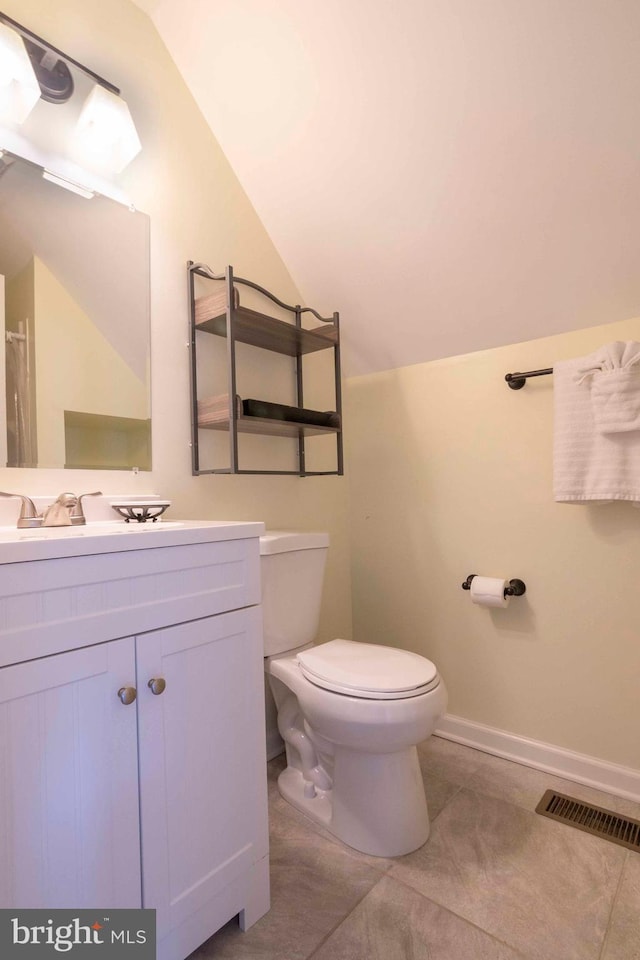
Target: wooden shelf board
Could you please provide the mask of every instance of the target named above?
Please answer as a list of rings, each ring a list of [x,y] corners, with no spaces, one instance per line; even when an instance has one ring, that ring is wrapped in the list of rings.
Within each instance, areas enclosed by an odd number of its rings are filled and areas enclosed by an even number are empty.
[[[291,324],[241,306],[234,310],[235,340],[293,357],[326,349],[335,346],[337,339],[337,330],[331,323],[312,330],[298,328]],[[207,332],[219,336],[226,337],[226,314],[221,314],[196,323],[196,330]]]
[[[242,417],[237,420],[238,433],[246,433],[298,438],[300,436],[308,437],[322,435],[339,433],[339,428],[326,427],[289,421],[265,419],[254,417]],[[223,431],[229,431],[229,419],[212,423],[198,423],[199,428]]]

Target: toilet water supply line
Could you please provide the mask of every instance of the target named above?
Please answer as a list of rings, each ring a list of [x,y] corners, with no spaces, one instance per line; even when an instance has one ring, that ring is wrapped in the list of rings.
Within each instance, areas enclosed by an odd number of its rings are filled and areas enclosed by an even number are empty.
[[[295,695],[291,694],[285,700],[278,713],[278,729],[285,742],[291,744],[299,753],[302,765],[302,774],[305,782],[322,790],[328,790],[332,788],[332,781],[320,763],[315,746],[306,732],[299,727],[296,722],[300,716],[299,704]],[[316,795],[314,790],[311,796]]]

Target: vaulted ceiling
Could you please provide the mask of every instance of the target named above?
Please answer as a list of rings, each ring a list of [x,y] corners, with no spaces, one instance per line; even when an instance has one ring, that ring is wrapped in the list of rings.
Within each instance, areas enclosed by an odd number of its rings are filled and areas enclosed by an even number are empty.
[[[640,4],[635,0],[296,0],[138,0],[148,12],[305,299],[324,312],[341,311],[347,373],[353,376],[640,315]]]

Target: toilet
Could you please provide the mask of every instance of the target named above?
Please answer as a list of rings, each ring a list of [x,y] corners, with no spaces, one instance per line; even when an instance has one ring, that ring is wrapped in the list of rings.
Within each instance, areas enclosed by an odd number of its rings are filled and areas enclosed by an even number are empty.
[[[329,544],[327,533],[268,532],[260,538],[265,670],[277,713],[277,726],[285,745],[287,765],[277,780],[282,797],[349,846],[373,856],[394,857],[409,853],[424,844],[429,834],[429,819],[416,745],[430,736],[447,706],[447,692],[434,664],[422,656],[396,648],[338,639],[313,646],[319,619],[325,561]]]

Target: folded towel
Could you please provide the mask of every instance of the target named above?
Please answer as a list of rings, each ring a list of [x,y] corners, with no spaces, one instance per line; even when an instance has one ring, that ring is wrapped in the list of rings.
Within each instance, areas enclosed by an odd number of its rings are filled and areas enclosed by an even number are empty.
[[[640,430],[640,343],[630,341],[625,343],[620,341],[606,345],[586,359],[578,371],[579,381],[589,381],[595,428],[601,433],[617,433]]]
[[[596,429],[589,374],[595,364],[592,356],[554,363],[554,497],[556,501],[569,503],[602,502],[621,500],[640,502],[640,432],[599,433]],[[603,351],[597,351],[598,356],[604,356]]]

